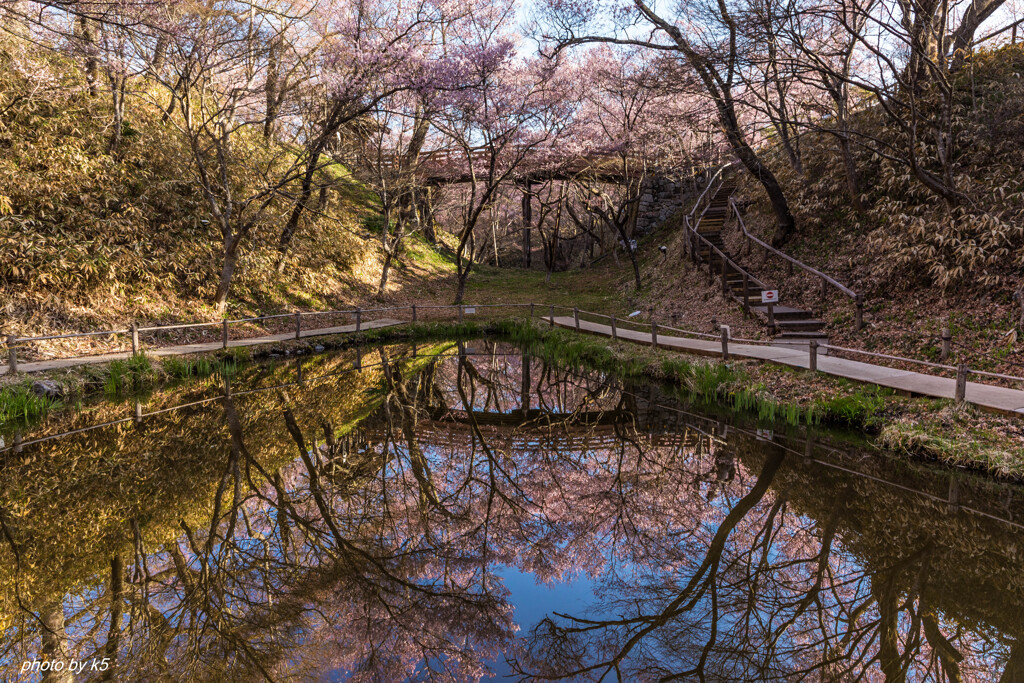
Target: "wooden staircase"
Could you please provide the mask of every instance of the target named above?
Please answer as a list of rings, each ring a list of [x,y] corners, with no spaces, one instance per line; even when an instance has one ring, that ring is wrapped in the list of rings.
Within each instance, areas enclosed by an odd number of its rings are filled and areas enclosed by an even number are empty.
[[[774,325],[777,332],[775,339],[782,342],[802,343],[810,339],[827,339],[827,335],[821,331],[825,326],[825,322],[817,318],[808,310],[775,304],[773,308]],[[732,261],[737,261],[726,249],[722,233],[729,210],[729,200],[736,188],[735,180],[725,179],[709,203],[697,225],[697,233]],[[727,264],[724,269],[726,282],[723,290],[739,303],[744,304],[744,275]],[[751,282],[748,274],[746,302],[752,312],[764,316],[767,321],[769,314],[768,307],[762,303],[760,285]],[[710,270],[716,273],[723,273],[722,257],[702,241],[699,245],[699,254],[701,262],[710,263]]]

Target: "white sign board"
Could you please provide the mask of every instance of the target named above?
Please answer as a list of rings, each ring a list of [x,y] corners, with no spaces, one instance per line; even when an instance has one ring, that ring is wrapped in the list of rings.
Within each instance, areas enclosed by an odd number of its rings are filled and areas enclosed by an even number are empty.
[[[475,314],[476,310],[475,311],[475,307],[465,307],[464,309],[464,313],[467,314]]]
[[[763,304],[766,304],[770,303],[774,304],[778,303],[779,299],[779,294],[778,290],[761,290],[761,299]]]

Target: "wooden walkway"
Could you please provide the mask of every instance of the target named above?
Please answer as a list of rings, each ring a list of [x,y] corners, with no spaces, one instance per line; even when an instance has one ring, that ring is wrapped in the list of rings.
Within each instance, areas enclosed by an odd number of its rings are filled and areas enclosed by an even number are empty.
[[[908,394],[951,399],[955,397],[955,379],[947,378],[818,354],[817,371],[835,376],[894,389]],[[730,357],[760,360],[798,368],[808,368],[811,363],[806,345],[757,345],[729,342]],[[966,400],[983,408],[1024,417],[1024,391],[972,382],[967,382]],[[130,358],[130,351],[85,357],[19,363],[19,372],[27,373],[65,369],[81,365],[98,364]],[[658,347],[719,358],[722,354],[721,342],[670,336],[658,333]],[[148,349],[144,352],[153,357],[163,357],[217,351],[223,349],[223,343],[218,341]],[[251,338],[229,340],[228,349],[295,340],[294,331]],[[650,333],[627,329],[620,326],[617,330],[617,337],[622,340],[647,345],[652,341]],[[356,332],[354,323],[342,326],[302,331],[301,338]],[[612,337],[611,326],[580,320],[580,332],[607,337]],[[378,329],[402,324],[407,321],[393,319],[380,319],[361,323],[361,329]],[[562,328],[575,329],[575,321],[573,316],[554,316],[554,324]],[[0,365],[0,375],[7,373],[7,365]],[[545,316],[541,320],[548,324],[552,318]]]
[[[941,377],[818,354],[817,371],[830,375],[891,388],[914,395],[953,399],[955,395],[955,379]],[[810,361],[806,345],[775,346],[742,344],[730,342],[728,346],[730,357],[755,359],[798,368],[808,368]],[[967,382],[966,400],[983,408],[1024,417],[1024,391],[983,384]],[[658,333],[657,338],[658,347],[722,358],[721,342],[668,336]],[[651,346],[651,333],[619,328],[616,332],[618,339]],[[606,337],[612,337],[610,325],[580,320],[580,331]],[[554,324],[563,328],[576,329],[573,316],[555,316]],[[550,322],[550,317],[543,317],[543,321]]]
[[[104,363],[131,358],[131,353],[126,351],[85,357],[18,363],[18,371],[24,373],[38,372],[64,369],[83,365]],[[153,348],[145,350],[146,355],[154,357],[163,357],[216,351],[224,349],[222,341]],[[249,338],[228,340],[228,348],[246,347],[293,340],[296,334],[292,332]],[[305,339],[311,337],[356,332],[355,324],[301,331],[300,339]],[[393,326],[405,322],[392,319],[383,319],[362,322],[361,329],[366,330]],[[6,365],[0,365],[0,375],[6,374],[8,369]]]

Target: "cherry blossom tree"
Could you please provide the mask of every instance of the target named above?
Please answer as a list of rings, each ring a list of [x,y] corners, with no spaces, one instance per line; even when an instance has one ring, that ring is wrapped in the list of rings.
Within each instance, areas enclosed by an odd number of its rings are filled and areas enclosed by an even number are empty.
[[[701,85],[704,94],[714,105],[721,130],[739,161],[763,187],[771,203],[776,219],[775,243],[782,243],[793,234],[795,223],[782,187],[751,141],[751,133],[742,120],[742,72],[745,64],[741,50],[745,17],[743,8],[726,2],[700,2],[677,6],[674,13],[639,0],[624,0],[605,10],[594,0],[567,2],[551,0],[542,5],[538,19],[538,30],[547,42],[549,51],[556,53],[582,45],[599,43],[639,47],[659,53],[678,55],[692,71]]]
[[[564,92],[559,86],[558,70],[544,60],[521,60],[517,55],[517,44],[500,30],[511,14],[511,5],[500,12],[495,8],[493,21],[475,23],[459,45],[454,46],[441,67],[432,101],[438,112],[433,121],[453,150],[452,162],[457,172],[452,177],[467,187],[460,199],[456,254],[457,278],[456,303],[463,300],[467,280],[473,264],[473,250],[469,248],[475,231],[485,213],[498,197],[499,189],[521,171],[536,153],[551,145],[566,123]]]

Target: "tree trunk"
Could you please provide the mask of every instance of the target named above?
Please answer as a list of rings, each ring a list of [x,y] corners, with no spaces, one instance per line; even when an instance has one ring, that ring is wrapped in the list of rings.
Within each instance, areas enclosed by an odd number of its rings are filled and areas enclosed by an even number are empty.
[[[110,611],[110,621],[107,642],[105,648],[105,655],[110,661],[110,666],[102,675],[101,680],[108,681],[114,679],[121,635],[121,626],[123,611],[123,588],[124,568],[122,559],[120,555],[114,555],[111,560],[110,597],[111,604]]]
[[[852,208],[859,214],[864,212],[864,207],[860,197],[859,177],[848,137],[845,133],[839,139],[840,152],[843,160],[846,182]]]
[[[954,73],[962,69],[970,53],[970,46],[978,27],[1000,8],[1004,4],[1004,0],[975,0],[971,4],[967,5],[960,23],[951,38],[953,56],[950,69]]]
[[[433,211],[433,203],[432,199],[433,189],[428,187],[421,198],[421,204],[420,211],[423,218],[423,236],[433,245],[437,245],[437,237]]]
[[[96,56],[96,52],[95,37],[90,20],[84,16],[80,16],[78,20],[79,36],[86,54],[85,57],[85,72],[90,96],[96,96],[97,92],[97,83],[99,62]]]
[[[278,258],[276,266],[278,274],[283,274],[285,267],[285,259],[292,239],[298,227],[301,217],[312,194],[312,181],[319,163],[320,153],[316,152],[310,156],[302,181],[299,197],[295,203],[288,220],[279,238],[278,253]]]
[[[225,246],[225,254],[219,281],[215,296],[215,303],[216,309],[219,314],[223,314],[226,310],[227,302],[231,280],[233,276],[237,263],[237,251],[239,238],[227,238]]]
[[[773,246],[781,246],[795,233],[795,221],[782,188],[775,176],[760,160],[758,156],[742,137],[737,125],[731,130],[727,129],[727,136],[734,151],[744,166],[756,180],[760,182],[770,200],[776,219],[776,231],[772,241]]]
[[[111,138],[108,145],[108,153],[115,156],[119,150],[122,139],[123,132],[124,110],[126,78],[123,74],[117,74],[111,70],[109,78],[111,89],[113,112],[113,120]]]
[[[457,274],[458,280],[456,296],[454,303],[457,304],[461,304],[464,300],[466,284],[469,275],[471,264],[469,263],[462,264],[463,258],[459,257],[457,265]]]
[[[44,674],[42,681],[46,683],[73,683],[74,678],[70,671],[70,651],[65,624],[65,619],[62,602],[58,601],[44,607],[40,614],[41,628],[41,651],[43,658],[49,661],[61,661],[65,663],[64,669],[58,672],[50,671]]]
[[[715,102],[719,120],[730,146],[741,162],[754,178],[760,182],[769,197],[776,219],[776,232],[773,238],[773,245],[777,247],[786,242],[795,231],[795,221],[790,210],[784,193],[774,174],[763,164],[757,154],[746,141],[740,125],[728,82],[716,82],[710,63],[695,52],[677,30],[673,35]]]
[[[155,45],[153,55],[151,61],[151,66],[152,70],[155,74],[159,75],[162,70],[166,60],[166,53],[168,42],[167,35],[162,32],[158,36]]]
[[[275,124],[278,117],[280,101],[279,92],[280,64],[279,66],[280,38],[274,38],[270,43],[268,50],[267,74],[265,84],[266,106],[266,118],[264,124],[263,134],[265,139],[269,139],[274,135]]]
[[[532,209],[532,198],[530,192],[530,186],[527,184],[522,200],[523,234],[522,245],[522,265],[524,269],[531,269],[531,249]]]
[[[389,275],[389,273],[393,258],[393,251],[385,249],[385,257],[381,273],[381,276],[378,289],[377,294],[380,295],[385,293]]]
[[[899,648],[899,596],[894,585],[894,577],[888,574],[884,575],[880,573],[873,576],[871,589],[878,604],[880,618],[879,623],[879,661],[886,683],[903,683],[906,679],[906,670]]]
[[[1010,654],[998,683],[1024,683],[1024,639],[1019,634],[1010,647]]]

